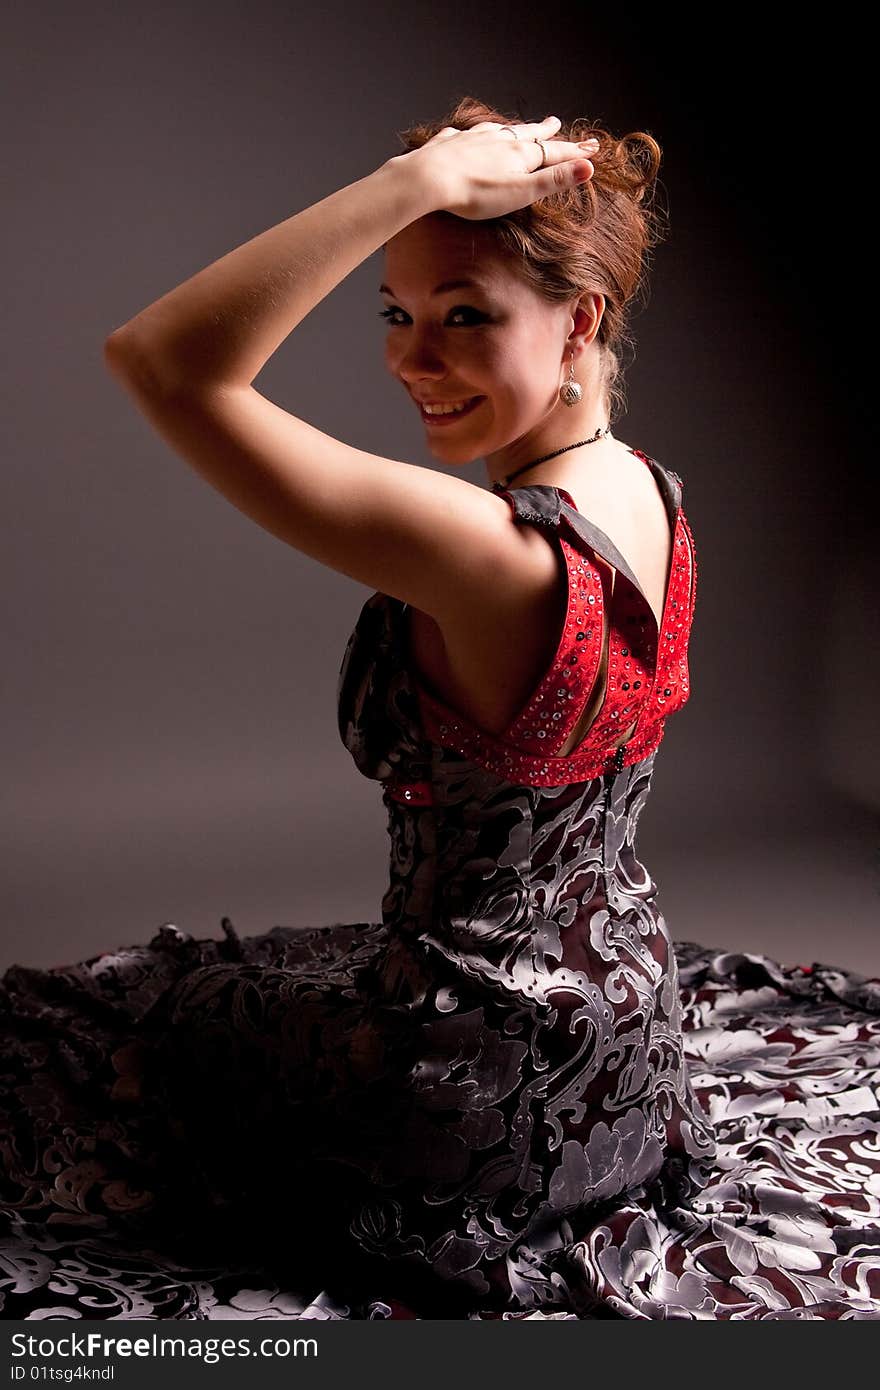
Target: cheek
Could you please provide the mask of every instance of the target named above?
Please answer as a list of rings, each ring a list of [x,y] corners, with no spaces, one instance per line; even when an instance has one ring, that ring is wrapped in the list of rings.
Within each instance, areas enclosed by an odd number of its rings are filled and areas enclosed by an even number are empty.
[[[501,397],[515,397],[527,373],[527,368],[523,360],[510,346],[496,342],[485,341],[481,343],[474,342],[471,346],[468,365],[474,377],[484,382],[487,389]]]
[[[395,347],[391,335],[388,334],[383,345],[383,359],[386,370],[393,375],[397,375],[397,369],[401,359],[402,355],[401,351]]]
[[[527,351],[521,355],[513,352],[506,352],[490,365],[487,371],[487,379],[491,384],[492,393],[498,404],[513,412],[528,410],[535,400],[542,396],[542,383],[532,366],[530,355]]]

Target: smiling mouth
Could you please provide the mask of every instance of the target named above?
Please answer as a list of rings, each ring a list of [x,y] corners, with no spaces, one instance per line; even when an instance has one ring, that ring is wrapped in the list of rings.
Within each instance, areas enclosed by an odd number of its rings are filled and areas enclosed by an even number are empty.
[[[486,397],[478,396],[469,400],[463,409],[434,414],[427,412],[419,402],[420,415],[425,423],[433,425],[446,425],[463,418],[473,412],[476,408]]]

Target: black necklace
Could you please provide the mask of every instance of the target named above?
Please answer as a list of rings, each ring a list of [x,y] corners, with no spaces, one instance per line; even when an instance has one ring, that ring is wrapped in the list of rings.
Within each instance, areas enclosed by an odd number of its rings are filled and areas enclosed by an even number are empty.
[[[506,477],[495,482],[492,486],[492,491],[498,493],[505,491],[511,482],[523,472],[568,450],[595,442],[604,436],[610,436],[611,430],[610,425],[604,429],[599,428],[591,438],[568,445],[549,453],[522,466]]]

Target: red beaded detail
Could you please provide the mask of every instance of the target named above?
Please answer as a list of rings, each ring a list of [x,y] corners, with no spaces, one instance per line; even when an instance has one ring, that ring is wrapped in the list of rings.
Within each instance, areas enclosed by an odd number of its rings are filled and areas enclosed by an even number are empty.
[[[383,782],[385,794],[393,800],[402,804],[423,805],[431,805],[433,800],[433,792],[432,783],[428,780],[413,782],[405,782],[392,778]]]
[[[508,781],[523,785],[559,785],[588,780],[643,760],[661,744],[666,717],[683,706],[689,697],[688,643],[696,592],[696,562],[693,538],[683,510],[679,507],[674,531],[669,580],[660,631],[644,598],[617,573],[610,616],[607,681],[603,704],[578,748],[566,755],[557,755],[590,697],[600,659],[605,595],[600,567],[557,532],[568,574],[568,606],[560,641],[551,665],[523,708],[503,733],[495,736],[474,725],[424,687],[413,672],[412,683],[418,699],[423,730],[433,742],[457,752]],[[620,732],[636,722],[633,733],[620,750],[616,748]]]
[[[536,760],[561,748],[574,727],[594,684],[600,663],[605,606],[605,596],[601,571],[564,538],[558,537],[566,562],[568,581],[567,610],[556,652],[546,674],[539,682],[523,709],[495,739],[500,743],[535,752]]]

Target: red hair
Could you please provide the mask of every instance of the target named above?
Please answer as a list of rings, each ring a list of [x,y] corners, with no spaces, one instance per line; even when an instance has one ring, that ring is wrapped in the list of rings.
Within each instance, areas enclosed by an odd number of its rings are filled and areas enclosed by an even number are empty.
[[[617,137],[583,117],[563,123],[552,138],[576,142],[595,136],[601,144],[590,158],[595,171],[591,180],[553,193],[524,208],[482,222],[497,247],[524,281],[548,301],[557,304],[594,291],[605,295],[605,309],[596,338],[603,362],[603,387],[610,419],[626,405],[622,382],[622,349],[633,344],[626,324],[629,305],[645,287],[649,253],[665,233],[665,214],[656,207],[654,197],[661,158],[660,146],[650,134],[641,130]],[[446,126],[466,129],[484,121],[515,125],[524,123],[521,115],[492,108],[476,98],[464,96],[442,118],[397,132],[406,152],[419,148]]]

